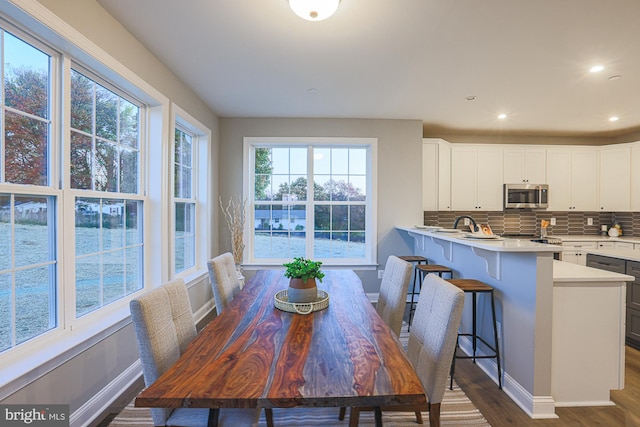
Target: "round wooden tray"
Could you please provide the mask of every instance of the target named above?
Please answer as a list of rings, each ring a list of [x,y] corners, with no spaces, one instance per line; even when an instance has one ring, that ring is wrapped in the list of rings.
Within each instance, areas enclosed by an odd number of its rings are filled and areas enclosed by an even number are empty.
[[[276,293],[274,297],[274,303],[275,307],[283,311],[284,311],[306,315],[312,312],[319,311],[327,308],[329,304],[329,297],[328,293],[322,290],[318,290],[316,301],[309,303],[292,303],[288,301],[288,290],[284,290]]]

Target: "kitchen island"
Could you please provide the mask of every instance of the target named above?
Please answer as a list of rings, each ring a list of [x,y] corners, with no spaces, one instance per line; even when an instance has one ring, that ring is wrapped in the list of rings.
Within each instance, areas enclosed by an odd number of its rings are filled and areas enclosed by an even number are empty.
[[[571,336],[571,332],[554,320],[555,308],[562,310],[560,299],[572,298],[571,293],[581,289],[567,284],[581,283],[583,287],[607,287],[622,289],[632,277],[610,272],[598,275],[587,267],[562,269],[564,263],[553,260],[553,254],[559,250],[556,246],[535,243],[525,239],[494,238],[490,239],[442,230],[419,229],[414,227],[396,227],[401,232],[414,241],[414,255],[424,255],[430,262],[450,266],[454,271],[454,277],[469,278],[480,280],[494,287],[503,372],[503,389],[531,418],[556,418],[555,405],[592,405],[610,404],[608,396],[610,388],[622,388],[619,372],[624,370],[624,344],[618,345],[615,357],[606,362],[616,366],[616,384],[593,384],[594,389],[606,387],[606,401],[596,401],[589,396],[586,400],[561,387],[567,379],[559,375],[554,376],[554,366],[560,366],[554,350],[554,337],[561,333]],[[491,337],[491,314],[489,302],[479,298],[478,325],[482,336]],[[609,334],[619,334],[624,325],[624,306],[606,307],[620,323]],[[497,384],[495,359],[480,359],[477,363]],[[469,330],[471,326],[471,303],[466,303],[463,317],[462,330]],[[572,307],[576,312],[597,315],[591,308]],[[469,352],[470,342],[461,337],[460,342],[462,350]],[[570,295],[557,296],[556,287],[566,288]],[[590,345],[595,348],[602,344],[592,339]],[[604,394],[598,390],[598,397]],[[580,356],[588,358],[588,354]]]

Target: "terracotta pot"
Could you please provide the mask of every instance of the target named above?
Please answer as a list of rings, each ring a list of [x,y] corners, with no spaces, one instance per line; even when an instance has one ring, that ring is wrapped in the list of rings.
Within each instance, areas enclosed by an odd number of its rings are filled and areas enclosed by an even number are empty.
[[[315,279],[310,279],[304,280],[297,278],[292,278],[290,281],[288,291],[287,293],[289,302],[294,303],[308,303],[316,301],[317,297],[317,285]]]

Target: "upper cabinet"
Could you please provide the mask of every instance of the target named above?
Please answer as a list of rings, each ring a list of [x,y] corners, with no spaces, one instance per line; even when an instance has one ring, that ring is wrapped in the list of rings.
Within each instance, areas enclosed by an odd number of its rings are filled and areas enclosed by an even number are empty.
[[[599,150],[599,207],[601,211],[629,211],[631,207],[631,146],[627,145],[612,146],[604,147]]]
[[[631,203],[630,209],[633,211],[640,211],[640,143],[632,144],[631,151],[631,187],[630,192],[631,196],[630,205]]]
[[[508,184],[528,183],[533,184],[546,184],[546,148],[537,146],[505,146],[504,151],[504,158],[503,181]]]
[[[549,187],[549,211],[598,211],[598,200],[597,196],[598,184],[598,154],[595,148],[587,147],[565,147],[561,148],[547,148],[547,183]]]
[[[503,202],[502,190],[503,186],[503,149],[497,146],[469,145],[453,145],[451,149],[451,210],[474,210],[491,211],[502,210]]]
[[[451,149],[448,143],[444,140],[432,138],[424,138],[423,143],[423,210],[426,211],[450,210],[450,155]]]

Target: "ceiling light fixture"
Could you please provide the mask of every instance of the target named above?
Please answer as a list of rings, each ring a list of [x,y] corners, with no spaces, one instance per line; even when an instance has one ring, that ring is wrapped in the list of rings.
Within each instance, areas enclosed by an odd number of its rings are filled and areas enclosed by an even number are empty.
[[[619,120],[619,117],[615,116],[613,116],[609,118],[610,123],[611,122],[615,122]]]
[[[339,6],[340,0],[288,0],[290,8],[300,17],[306,20],[313,21],[320,21],[328,18],[334,14]]]
[[[507,115],[503,113],[498,115],[498,119],[502,120],[506,119]]]
[[[589,71],[593,73],[599,72],[603,70],[605,68],[601,65],[594,65],[596,66],[592,66]]]

